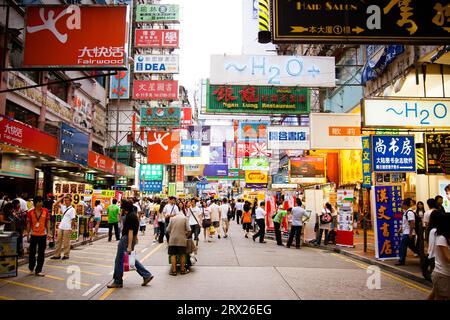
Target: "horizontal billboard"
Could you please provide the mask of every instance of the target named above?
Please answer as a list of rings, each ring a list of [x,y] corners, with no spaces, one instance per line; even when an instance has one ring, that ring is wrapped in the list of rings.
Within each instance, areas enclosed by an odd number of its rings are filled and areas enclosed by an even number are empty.
[[[135,48],[179,48],[179,30],[157,29],[135,29]]]
[[[136,22],[179,22],[179,5],[169,4],[137,4],[136,11]]]
[[[240,122],[239,125],[238,140],[245,142],[265,142],[267,139],[267,123],[255,122]]]
[[[133,85],[133,99],[140,100],[174,100],[178,99],[178,81],[168,80],[134,80]]]
[[[335,57],[301,56],[286,56],[242,55],[211,55],[210,83],[218,85],[286,86],[311,87],[335,87]]]
[[[87,167],[88,158],[89,146],[89,138],[88,134],[81,132],[81,131],[70,126],[65,123],[61,123],[60,146],[60,159],[63,160],[79,164]]]
[[[134,72],[137,73],[167,74],[179,74],[179,55],[135,55],[134,61]]]
[[[24,46],[23,67],[34,68],[125,68],[127,63],[128,13],[128,6],[122,6],[43,5],[26,6],[25,41]]]
[[[307,150],[310,148],[310,144],[309,127],[303,127],[269,126],[267,129],[267,140],[269,149],[289,149],[293,150],[298,149],[303,150]]]
[[[308,156],[308,157],[291,158],[289,162],[289,173],[291,180],[299,178],[304,178],[325,179],[325,157]]]
[[[363,127],[370,128],[450,128],[450,99],[438,98],[403,98],[393,99],[363,99],[362,120]]]
[[[288,87],[229,85],[209,85],[207,93],[207,104],[206,108],[207,112],[226,113],[273,114],[308,114],[310,111],[310,91],[306,88]]]
[[[140,125],[144,127],[163,127],[167,126],[176,127],[180,125],[180,108],[176,108],[172,107],[168,108],[152,107],[141,107],[140,112]]]

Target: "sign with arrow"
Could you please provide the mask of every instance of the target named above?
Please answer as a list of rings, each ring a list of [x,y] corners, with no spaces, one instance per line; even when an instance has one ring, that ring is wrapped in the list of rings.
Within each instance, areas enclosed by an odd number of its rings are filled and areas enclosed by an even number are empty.
[[[340,43],[387,43],[406,44],[410,43],[433,44],[445,44],[450,40],[450,5],[447,1],[439,0],[424,1],[420,0],[410,0],[406,1],[394,0],[374,0],[369,2],[358,0],[306,0],[302,1],[286,0],[272,0],[271,15],[273,43],[313,43],[317,42]]]

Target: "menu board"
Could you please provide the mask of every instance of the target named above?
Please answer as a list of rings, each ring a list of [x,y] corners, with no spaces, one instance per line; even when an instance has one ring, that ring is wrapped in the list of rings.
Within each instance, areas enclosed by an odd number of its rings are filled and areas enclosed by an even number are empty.
[[[425,134],[426,156],[426,165],[428,174],[450,174],[450,134]]]

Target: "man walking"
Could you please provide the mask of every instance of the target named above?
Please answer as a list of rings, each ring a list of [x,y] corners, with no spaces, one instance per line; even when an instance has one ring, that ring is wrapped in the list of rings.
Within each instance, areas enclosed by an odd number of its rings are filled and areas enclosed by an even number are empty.
[[[281,228],[281,224],[286,216],[287,215],[287,211],[285,210],[284,209],[282,202],[279,206],[278,211],[275,215],[273,219],[277,244],[277,245],[282,246],[282,236],[280,228]]]
[[[222,223],[222,227],[224,232],[224,238],[226,238],[229,236],[227,235],[229,228],[229,222],[231,218],[231,208],[229,204],[228,203],[228,199],[226,198],[223,199],[223,203],[220,207],[220,214]],[[220,236],[220,231],[218,231],[218,232]]]
[[[236,219],[238,226],[240,223],[240,219],[242,218],[244,202],[243,204],[242,199],[238,199],[236,205]]]
[[[61,222],[59,226],[57,243],[56,244],[56,250],[54,255],[51,259],[57,260],[61,258],[61,250],[64,246],[64,253],[63,260],[69,259],[70,247],[70,240],[72,229],[72,221],[76,216],[75,210],[71,204],[72,200],[70,194],[63,197],[65,198],[61,198],[55,204],[60,205],[60,209],[63,216]],[[63,199],[64,199],[64,205],[60,204]]]
[[[267,243],[264,239],[265,233],[265,225],[266,211],[264,210],[265,206],[265,202],[263,200],[260,204],[260,207],[255,210],[255,214],[256,222],[258,226],[258,231],[257,233],[253,235],[253,241],[255,241],[259,236],[259,242],[262,243]]]
[[[179,209],[175,202],[176,202],[176,198],[172,196],[170,197],[169,198],[169,203],[164,206],[162,213],[164,215],[165,219],[165,228],[167,228],[170,222],[170,218],[171,218],[179,214]],[[165,232],[166,238],[169,243],[169,240],[170,236],[168,232]]]
[[[412,243],[414,243],[414,237],[413,232],[415,228],[415,214],[412,208],[413,203],[411,198],[406,198],[403,202],[402,206],[404,211],[402,218],[402,225],[400,231],[402,235],[400,246],[400,253],[399,251],[400,256],[399,260],[396,264],[397,266],[404,265],[406,258],[408,246],[411,246]]]
[[[123,258],[126,251],[129,255],[134,249],[135,245],[137,242],[137,236],[139,229],[139,220],[131,203],[127,202],[123,206],[123,210],[125,215],[125,219],[121,238],[119,242],[115,262],[114,274],[113,276],[114,282],[106,286],[109,288],[123,288]],[[136,270],[139,275],[143,277],[143,281],[142,286],[146,286],[154,277],[136,258],[135,263]]]
[[[108,206],[107,210],[108,218],[108,226],[109,230],[108,237],[108,241],[111,242],[112,238],[112,229],[114,228],[115,235],[116,241],[119,241],[120,239],[118,221],[119,223],[119,217],[120,209],[117,205],[117,199],[113,199],[112,204],[113,205]]]
[[[299,249],[301,244],[300,240],[302,229],[303,222],[302,221],[302,217],[305,216],[309,216],[304,208],[302,208],[302,204],[301,200],[297,198],[296,202],[297,206],[295,206],[292,210],[292,224],[288,241],[286,247],[289,248],[292,244],[295,235],[296,244],[296,248]]]
[[[219,239],[221,238],[220,233],[220,208],[217,204],[217,200],[214,199],[211,203],[210,207],[211,217],[212,224],[214,228],[215,228]]]

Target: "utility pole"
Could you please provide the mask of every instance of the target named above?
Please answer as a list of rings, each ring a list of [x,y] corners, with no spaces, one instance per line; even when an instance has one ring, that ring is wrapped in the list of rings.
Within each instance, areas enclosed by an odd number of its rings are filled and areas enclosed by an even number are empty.
[[[117,97],[118,95],[116,106],[116,122],[115,147],[115,154],[114,175],[114,190],[118,189],[117,188],[118,175],[117,172],[118,154],[119,134],[119,118],[120,98],[121,96],[120,91],[121,81],[121,77],[119,74],[118,79],[118,84]]]

